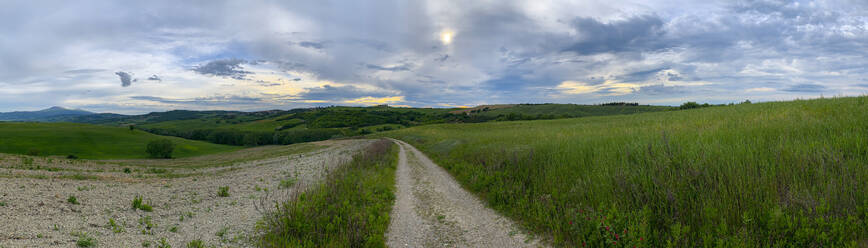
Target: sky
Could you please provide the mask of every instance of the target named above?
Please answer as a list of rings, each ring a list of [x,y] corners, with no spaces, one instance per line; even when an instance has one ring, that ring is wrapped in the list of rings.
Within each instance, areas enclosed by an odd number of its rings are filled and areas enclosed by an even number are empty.
[[[444,0],[320,1],[90,1],[0,1],[0,112],[62,106],[100,112],[135,114],[176,109],[252,111],[334,105],[364,106],[381,104],[418,107],[456,107],[503,103],[563,103],[594,104],[619,101],[658,105],[676,105],[688,101],[716,103],[771,101],[868,94],[868,0],[827,0],[805,1],[760,0],[694,1],[681,0],[531,1],[494,0],[461,1]]]

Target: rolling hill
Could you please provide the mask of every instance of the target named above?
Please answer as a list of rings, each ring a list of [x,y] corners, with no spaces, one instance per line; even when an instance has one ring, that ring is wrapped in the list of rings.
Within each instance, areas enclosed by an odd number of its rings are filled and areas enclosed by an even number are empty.
[[[153,140],[166,138],[172,140],[175,145],[174,157],[185,157],[236,150],[240,147],[229,146],[157,135],[137,130],[132,131],[127,128],[73,123],[44,123],[24,122],[6,123],[0,122],[0,153],[47,155],[57,155],[61,156],[74,155],[81,158],[94,159],[147,158],[148,155],[145,150],[147,143]]]
[[[50,108],[37,111],[20,111],[0,113],[0,121],[52,121],[69,118],[80,116],[92,115],[93,113],[88,111],[76,109],[68,109],[56,106]]]

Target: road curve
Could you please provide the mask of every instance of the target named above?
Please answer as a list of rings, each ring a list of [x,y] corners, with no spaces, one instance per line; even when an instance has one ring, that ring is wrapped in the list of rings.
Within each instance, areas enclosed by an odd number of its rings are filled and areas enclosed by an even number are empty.
[[[443,169],[432,162],[429,158],[412,146],[402,141],[392,140],[400,146],[399,162],[396,173],[396,201],[391,213],[391,221],[387,234],[387,246],[392,247],[538,247],[543,246],[537,241],[529,238],[509,220],[487,207],[473,195],[465,190]]]

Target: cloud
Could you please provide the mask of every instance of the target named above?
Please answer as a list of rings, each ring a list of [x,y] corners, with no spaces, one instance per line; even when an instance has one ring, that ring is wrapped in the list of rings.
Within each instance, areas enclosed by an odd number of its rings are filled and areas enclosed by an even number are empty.
[[[354,99],[366,97],[374,97],[379,98],[393,95],[397,92],[394,92],[376,89],[366,89],[350,85],[341,85],[335,86],[327,84],[319,87],[306,88],[304,92],[298,96],[299,99],[310,100],[329,100],[339,102],[351,99]]]
[[[798,84],[789,87],[785,89],[782,90],[785,91],[790,92],[807,93],[817,93],[822,92],[826,90],[826,87],[822,85],[816,84]]]
[[[382,66],[370,64],[365,64],[366,68],[375,70],[390,71],[394,72],[399,71],[407,71],[411,70],[410,65],[406,64],[397,65],[391,66]]]
[[[369,97],[363,97],[349,100],[345,100],[344,103],[354,104],[373,105],[377,105],[397,103],[404,101],[404,96],[379,97],[373,97],[367,96]]]
[[[322,49],[324,48],[324,44],[322,43],[306,41],[303,41],[299,43],[299,46],[307,48],[318,49],[316,50]]]
[[[576,18],[570,24],[580,36],[580,40],[565,49],[565,51],[570,51],[582,55],[590,55],[602,53],[613,53],[631,51],[649,51],[664,48],[665,44],[660,44],[659,40],[663,34],[663,20],[657,16],[649,15],[629,17],[626,20],[614,21],[606,23],[601,22],[593,18],[586,18],[582,17]]]
[[[153,75],[149,77],[148,76],[147,80],[154,81],[162,81],[160,77],[156,75]]]
[[[120,78],[121,84],[122,87],[126,87],[130,86],[133,81],[133,80],[130,73],[121,71],[119,71],[115,73]]]
[[[193,71],[203,75],[219,76],[242,80],[249,74],[252,74],[252,72],[243,70],[242,64],[246,63],[246,60],[236,59],[221,59],[215,60],[209,62],[204,65],[197,66],[193,68]]]

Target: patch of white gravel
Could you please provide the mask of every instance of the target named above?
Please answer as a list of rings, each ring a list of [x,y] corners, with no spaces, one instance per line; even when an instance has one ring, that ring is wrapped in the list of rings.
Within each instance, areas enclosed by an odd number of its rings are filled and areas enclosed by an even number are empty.
[[[387,234],[387,246],[392,247],[539,247],[544,245],[521,232],[514,223],[487,207],[473,195],[464,189],[443,169],[432,162],[429,158],[412,146],[402,141],[393,140],[400,145],[399,163],[396,172],[396,200],[391,215],[391,221]]]
[[[297,191],[322,179],[328,170],[351,159],[353,155],[373,140],[341,140],[321,142],[329,147],[306,153],[264,159],[232,165],[230,170],[204,170],[202,175],[179,178],[158,178],[119,180],[115,178],[108,180],[99,179],[81,180],[51,178],[17,177],[0,178],[0,247],[76,247],[79,233],[85,233],[96,240],[97,247],[141,247],[145,244],[157,248],[162,239],[173,247],[184,247],[192,240],[202,240],[207,246],[226,247],[251,247],[250,239],[255,233],[255,225],[262,217],[261,207],[272,207],[286,192]],[[152,212],[132,209],[132,200],[138,195],[154,208]],[[297,182],[288,188],[280,188],[281,181],[294,177]],[[229,197],[218,197],[218,189],[225,186],[229,187]],[[67,203],[68,196],[75,196],[79,204]],[[114,220],[118,227],[109,226],[110,219]],[[35,173],[29,170],[18,174]]]

